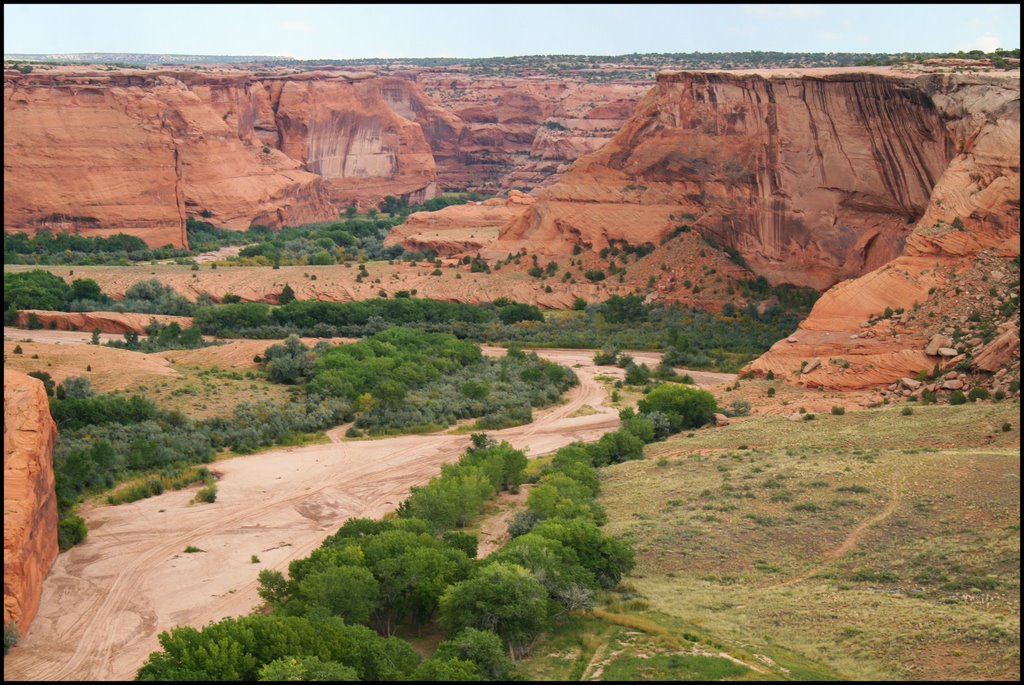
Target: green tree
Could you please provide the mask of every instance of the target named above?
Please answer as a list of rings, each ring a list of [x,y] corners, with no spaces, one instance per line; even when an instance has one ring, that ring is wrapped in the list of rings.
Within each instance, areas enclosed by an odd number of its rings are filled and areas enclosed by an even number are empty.
[[[673,433],[686,429],[699,427],[711,421],[717,409],[717,402],[711,392],[672,383],[665,383],[654,389],[638,402],[638,407],[642,413],[660,412],[668,416]]]
[[[502,638],[512,656],[523,652],[525,647],[548,625],[547,591],[528,570],[518,566],[495,563],[482,568],[475,577],[450,586],[440,598],[440,622],[451,634],[467,628],[492,631]]]
[[[467,627],[454,636],[440,643],[432,658],[437,659],[458,659],[473,662],[476,666],[480,677],[487,680],[502,681],[510,680],[514,674],[513,664],[504,653],[501,640],[496,633]]]
[[[380,585],[369,570],[355,566],[342,566],[309,576],[298,583],[298,596],[309,605],[321,606],[327,609],[331,615],[340,616],[350,623],[366,624],[380,594]]]
[[[258,674],[258,680],[270,682],[306,681],[359,681],[358,673],[355,669],[332,661],[321,661],[317,656],[290,656],[274,660],[260,668]]]
[[[278,298],[279,304],[283,305],[287,304],[292,301],[296,298],[294,291],[290,286],[290,285],[286,283],[283,288]]]

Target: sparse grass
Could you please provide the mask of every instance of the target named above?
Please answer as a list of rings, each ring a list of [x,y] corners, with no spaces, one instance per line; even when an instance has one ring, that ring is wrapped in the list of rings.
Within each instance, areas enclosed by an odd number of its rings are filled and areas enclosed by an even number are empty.
[[[699,628],[735,656],[743,649],[771,657],[779,666],[801,662],[787,677],[892,678],[1014,679],[1019,666],[1019,433],[1001,433],[1002,422],[1015,422],[1019,404],[920,407],[910,419],[888,409],[851,412],[841,417],[822,415],[811,425],[766,416],[648,446],[645,459],[607,468],[600,500],[610,516],[606,531],[634,543],[639,564],[628,580],[651,608],[640,614],[645,620],[664,614]],[[860,524],[866,524],[847,552],[830,560],[828,553],[846,541]],[[643,664],[623,661],[626,675]],[[658,459],[673,460],[674,468],[658,468]],[[752,450],[729,453],[746,443]]]

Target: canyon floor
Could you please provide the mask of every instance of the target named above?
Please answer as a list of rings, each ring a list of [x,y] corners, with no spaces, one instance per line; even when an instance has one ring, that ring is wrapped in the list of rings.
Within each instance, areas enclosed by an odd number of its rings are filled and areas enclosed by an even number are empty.
[[[257,605],[257,573],[266,567],[285,571],[290,561],[307,555],[349,517],[377,517],[395,508],[413,485],[423,484],[439,472],[440,464],[456,460],[470,443],[467,434],[440,433],[375,440],[358,440],[268,451],[257,455],[217,461],[211,467],[219,476],[217,502],[205,506],[191,503],[194,488],[119,506],[85,505],[81,511],[91,531],[86,542],[61,555],[45,583],[40,609],[31,629],[5,661],[5,678],[48,680],[130,679],[149,653],[158,648],[157,633],[180,624],[196,625],[247,612]],[[533,423],[490,433],[537,457],[576,440],[593,440],[618,425],[617,411],[608,404],[608,387],[594,376],[621,374],[621,370],[594,367],[589,350],[541,350],[540,356],[575,368],[581,382],[559,405],[537,413]],[[46,345],[80,351],[91,358],[97,350],[83,347],[87,335],[70,332],[9,330],[16,340],[38,337],[51,343],[21,343],[27,348]],[[698,380],[722,383],[735,378],[727,374],[706,374]],[[159,365],[167,361],[155,355],[140,355]],[[204,551],[186,554],[190,545]]]

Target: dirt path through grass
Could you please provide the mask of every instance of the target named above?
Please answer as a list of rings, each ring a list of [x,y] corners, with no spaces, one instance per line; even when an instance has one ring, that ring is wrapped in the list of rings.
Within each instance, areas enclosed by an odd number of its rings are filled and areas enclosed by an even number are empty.
[[[844,555],[855,547],[871,527],[885,520],[895,512],[901,500],[900,481],[900,475],[898,471],[894,471],[891,481],[890,492],[890,499],[886,506],[874,516],[859,523],[843,541],[840,545],[825,553],[823,562],[791,579],[770,587],[775,588],[787,587],[807,580],[826,569],[832,562]]]

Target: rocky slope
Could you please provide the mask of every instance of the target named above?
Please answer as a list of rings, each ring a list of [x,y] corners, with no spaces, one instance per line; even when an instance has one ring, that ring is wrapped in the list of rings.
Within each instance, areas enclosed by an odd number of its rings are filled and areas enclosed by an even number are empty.
[[[18,371],[4,368],[4,625],[16,620],[22,635],[26,632],[37,612],[43,582],[58,554],[57,529],[58,519],[52,456],[56,435],[56,426],[50,416],[48,402],[42,382]]]

